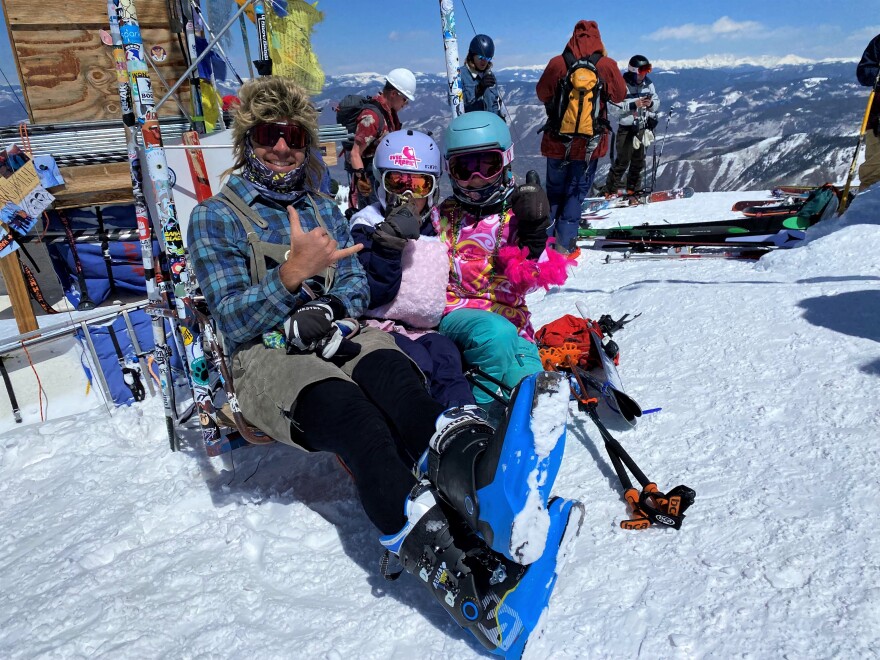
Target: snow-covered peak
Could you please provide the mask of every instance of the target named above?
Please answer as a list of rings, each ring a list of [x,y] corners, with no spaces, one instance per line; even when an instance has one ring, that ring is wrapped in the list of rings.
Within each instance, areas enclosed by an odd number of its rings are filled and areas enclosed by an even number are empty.
[[[782,66],[799,66],[824,63],[857,62],[857,59],[841,58],[834,59],[814,60],[791,54],[783,56],[765,56],[743,57],[726,54],[716,54],[693,59],[669,60],[658,60],[653,63],[656,69],[687,69],[702,68],[706,69],[733,68],[747,66],[763,68],[774,68]]]

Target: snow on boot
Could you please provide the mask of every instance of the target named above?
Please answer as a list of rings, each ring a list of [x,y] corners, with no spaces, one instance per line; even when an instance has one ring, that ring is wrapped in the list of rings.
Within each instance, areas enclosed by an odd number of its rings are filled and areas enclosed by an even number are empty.
[[[513,391],[507,417],[495,433],[473,406],[448,411],[438,419],[436,432],[429,444],[428,477],[445,501],[455,509],[493,550],[521,564],[528,564],[541,557],[549,525],[547,502],[562,459],[569,401],[569,387],[563,374],[552,372],[541,372],[525,377]]]
[[[548,604],[562,566],[583,519],[583,506],[578,503],[556,498],[549,504],[550,521],[546,553],[527,568],[493,552],[452,510],[447,514],[435,497],[431,484],[424,480],[415,488],[405,504],[407,522],[399,533],[380,538],[384,546],[398,557],[405,570],[419,579],[447,612],[459,625],[468,630],[492,653],[508,658],[519,658],[531,636],[540,637],[543,622],[542,615]]]

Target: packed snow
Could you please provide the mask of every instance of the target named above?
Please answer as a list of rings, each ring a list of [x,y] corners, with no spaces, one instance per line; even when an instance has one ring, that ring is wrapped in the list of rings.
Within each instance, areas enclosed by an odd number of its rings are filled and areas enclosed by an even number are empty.
[[[546,616],[546,636],[526,652],[533,658],[874,657],[880,642],[880,536],[876,533],[880,356],[880,189],[860,195],[844,217],[815,227],[807,245],[753,262],[714,260],[633,260],[604,264],[604,254],[586,249],[568,284],[530,299],[537,327],[585,304],[591,315],[643,314],[615,337],[621,348],[621,375],[628,392],[645,408],[660,408],[631,429],[608,418],[612,432],[662,490],[684,483],[698,493],[681,530],[623,531],[618,524],[628,516],[615,475],[594,425],[572,405],[565,454],[554,493],[585,502],[587,516]],[[71,384],[69,397],[52,397],[53,419],[39,424],[35,396],[25,391],[26,369],[14,370],[26,424],[14,425],[4,395],[0,395],[0,495],[2,499],[0,657],[462,658],[487,656],[477,642],[454,624],[414,577],[386,583],[377,571],[382,546],[358,503],[353,482],[332,455],[308,455],[281,445],[242,450],[222,459],[207,459],[195,431],[187,433],[181,453],[169,453],[159,396],[122,410],[82,402],[80,376],[68,369],[50,369],[41,355],[31,355],[46,389]],[[732,201],[757,198],[753,192],[712,194],[615,212],[604,224],[729,219]]]

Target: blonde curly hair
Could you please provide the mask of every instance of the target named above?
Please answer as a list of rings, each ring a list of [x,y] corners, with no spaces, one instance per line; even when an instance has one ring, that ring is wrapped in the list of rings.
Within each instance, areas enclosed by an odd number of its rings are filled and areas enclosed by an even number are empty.
[[[295,83],[292,79],[281,76],[268,76],[247,81],[239,90],[240,105],[234,109],[232,132],[234,163],[230,171],[240,170],[246,163],[245,146],[252,128],[258,124],[282,121],[293,121],[308,131],[310,141],[310,154],[308,160],[305,189],[319,191],[325,168],[318,150],[319,143],[317,118],[318,113],[306,91]]]

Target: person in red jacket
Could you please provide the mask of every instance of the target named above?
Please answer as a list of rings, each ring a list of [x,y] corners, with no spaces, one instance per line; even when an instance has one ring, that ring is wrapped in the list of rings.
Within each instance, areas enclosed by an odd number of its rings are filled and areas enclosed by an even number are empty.
[[[547,159],[546,185],[557,250],[566,254],[574,249],[583,201],[590,191],[585,175],[592,154],[600,143],[605,129],[597,125],[591,137],[568,137],[551,128],[543,132],[541,152]],[[563,53],[550,59],[536,87],[538,99],[551,111],[558,87],[568,73],[566,58],[583,59],[591,58],[602,84],[599,96],[601,114],[608,101],[619,102],[626,98],[627,88],[616,61],[608,57],[596,21],[581,20],[576,25]]]

